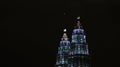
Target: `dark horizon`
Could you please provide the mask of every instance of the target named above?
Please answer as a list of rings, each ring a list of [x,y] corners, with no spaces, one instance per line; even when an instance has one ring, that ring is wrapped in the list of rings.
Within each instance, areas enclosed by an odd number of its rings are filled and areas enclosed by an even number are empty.
[[[17,2],[15,3],[11,2],[7,3],[5,2],[1,4],[1,16],[0,20],[1,24],[0,25],[1,35],[0,39],[1,49],[1,61],[0,65],[5,65],[1,67],[7,67],[5,66],[12,67],[22,67],[26,66],[33,67],[54,67],[54,66],[56,59],[56,55],[57,49],[59,45],[59,42],[63,34],[63,29],[66,28],[68,37],[71,38],[72,31],[74,27],[76,24],[76,18],[77,16],[81,16],[81,22],[86,33],[87,41],[89,46],[89,50],[91,55],[92,61],[92,67],[114,67],[119,65],[119,62],[116,61],[119,60],[119,52],[120,48],[118,43],[119,43],[118,39],[117,38],[120,32],[119,31],[119,14],[120,14],[118,9],[120,6],[114,3],[113,4],[102,1],[98,2],[90,2],[86,1],[82,2],[76,1],[63,2],[59,2],[53,3],[52,0],[49,4],[49,2],[34,2],[30,1],[27,4],[27,0],[25,2],[25,3],[21,1],[22,2]],[[66,15],[63,15],[65,11]]]

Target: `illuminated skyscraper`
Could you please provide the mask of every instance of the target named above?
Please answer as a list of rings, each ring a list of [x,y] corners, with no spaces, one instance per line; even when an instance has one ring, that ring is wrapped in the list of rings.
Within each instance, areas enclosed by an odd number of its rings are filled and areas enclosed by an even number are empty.
[[[70,41],[68,41],[68,38],[66,33],[66,29],[64,29],[64,33],[62,38],[61,39],[60,44],[58,48],[57,58],[56,63],[56,67],[69,67],[67,66],[68,64],[68,55],[70,48]]]
[[[79,20],[80,20],[80,17],[76,18],[79,19],[77,21],[77,25],[75,29],[74,27],[72,34],[72,38],[70,47],[69,56],[69,62],[68,67],[90,67],[89,62],[89,56],[88,45],[86,41],[86,37],[84,29],[83,29]]]
[[[86,41],[86,37],[84,29],[83,29],[79,20],[80,20],[80,17],[78,17],[77,20],[77,25],[73,30],[72,34],[72,38],[71,43],[69,42],[67,36],[65,32],[60,42],[60,47],[58,48],[58,52],[56,64],[56,67],[90,67],[90,64],[89,59],[90,61],[89,56],[89,54],[88,45]],[[67,29],[63,30],[66,31],[66,30]]]

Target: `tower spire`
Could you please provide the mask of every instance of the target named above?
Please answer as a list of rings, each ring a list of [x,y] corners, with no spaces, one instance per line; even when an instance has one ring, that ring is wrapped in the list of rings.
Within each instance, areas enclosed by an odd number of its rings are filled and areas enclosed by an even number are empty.
[[[80,20],[80,16],[78,16],[77,19]]]
[[[62,37],[62,40],[68,40],[68,38],[66,32],[68,30],[64,29],[63,31],[64,33]]]
[[[80,30],[81,25],[80,21],[77,21],[77,26]]]
[[[66,32],[68,30],[65,29],[62,31]]]
[[[77,18],[77,28],[81,29],[79,28],[81,28],[80,17],[79,15]]]

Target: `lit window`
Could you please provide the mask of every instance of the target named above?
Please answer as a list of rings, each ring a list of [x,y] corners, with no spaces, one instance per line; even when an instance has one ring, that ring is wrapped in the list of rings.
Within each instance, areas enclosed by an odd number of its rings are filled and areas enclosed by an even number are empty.
[[[80,48],[78,48],[78,54],[80,54]]]
[[[64,58],[62,58],[62,64],[64,64]]]
[[[84,40],[86,38],[85,34],[84,36]]]
[[[77,42],[77,35],[72,35],[72,42],[75,43]]]

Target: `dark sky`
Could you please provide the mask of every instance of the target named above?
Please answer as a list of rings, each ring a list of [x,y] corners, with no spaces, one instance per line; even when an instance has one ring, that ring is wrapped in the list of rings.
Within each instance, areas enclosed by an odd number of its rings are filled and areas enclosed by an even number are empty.
[[[119,54],[120,52],[119,41],[118,37],[120,32],[119,31],[120,19],[119,21],[120,9],[119,11],[120,6],[118,2],[107,2],[103,0],[95,1],[94,0],[90,1],[56,1],[50,1],[52,0],[47,1],[33,0],[34,1],[27,0],[13,1],[9,0],[11,1],[6,1],[0,2],[0,29],[1,33],[0,40],[0,47],[1,51],[0,53],[1,57],[0,62],[1,60],[0,66],[3,65],[2,67],[31,67],[54,67],[56,56],[57,48],[59,44],[60,39],[63,33],[63,29],[67,27],[69,39],[70,38],[71,38],[72,31],[74,27],[76,24],[76,18],[77,16],[81,16],[81,22],[86,32],[87,36],[87,42],[88,42],[92,60],[91,59],[92,67],[114,67],[119,65]],[[64,12],[66,12],[66,15],[64,15]]]

